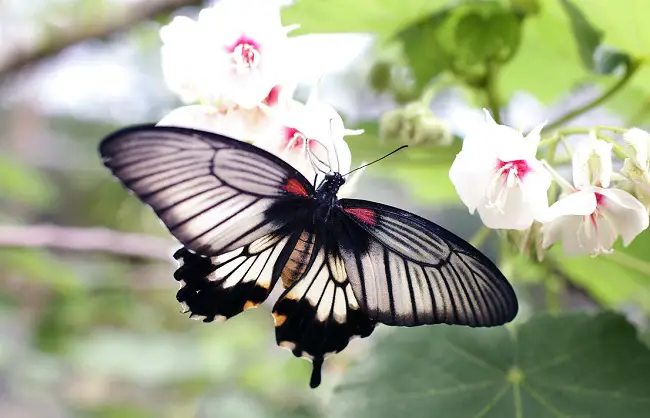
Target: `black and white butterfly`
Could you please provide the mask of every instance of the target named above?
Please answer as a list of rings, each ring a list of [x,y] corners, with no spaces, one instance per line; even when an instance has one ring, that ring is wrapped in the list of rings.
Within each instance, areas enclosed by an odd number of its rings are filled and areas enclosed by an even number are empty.
[[[323,358],[345,348],[353,337],[368,337],[378,323],[400,326],[412,326],[443,323],[476,327],[496,326],[511,321],[517,313],[518,303],[512,287],[494,264],[473,246],[440,226],[416,215],[387,205],[356,199],[337,199],[337,192],[346,180],[341,173],[328,173],[317,189],[298,171],[280,158],[253,145],[216,134],[185,128],[143,125],[125,128],[110,135],[99,145],[103,162],[122,183],[153,209],[171,233],[184,247],[174,254],[180,265],[174,276],[182,285],[176,297],[193,316],[201,316],[205,322],[227,319],[264,302],[278,281],[285,289],[273,307],[278,345],[291,348],[295,355],[313,360],[311,387],[319,386]]]

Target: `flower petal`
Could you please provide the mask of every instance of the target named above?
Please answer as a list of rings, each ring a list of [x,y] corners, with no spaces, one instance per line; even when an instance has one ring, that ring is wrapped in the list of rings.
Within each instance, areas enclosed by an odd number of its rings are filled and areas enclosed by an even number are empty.
[[[541,132],[547,122],[542,123],[537,125],[525,136],[525,142],[529,152],[534,156],[537,152],[538,145],[541,139]]]
[[[650,133],[647,132],[638,128],[631,128],[623,134],[623,138],[628,146],[628,153],[639,168],[647,172],[649,168],[650,148]]]
[[[592,133],[588,139],[578,144],[573,153],[573,180],[575,187],[580,189],[599,184],[605,187],[609,187],[611,176],[613,171],[611,158],[612,144],[602,140],[597,139]]]
[[[599,189],[599,192],[605,197],[601,203],[602,210],[621,236],[625,247],[640,233],[649,227],[649,218],[648,213],[644,205],[638,200],[626,191],[615,189]]]
[[[524,201],[522,191],[519,187],[514,187],[509,190],[506,199],[502,207],[480,205],[477,209],[483,223],[488,227],[494,229],[505,229],[524,230],[530,228],[535,218],[535,214],[532,206]]]
[[[477,156],[462,150],[456,157],[450,168],[449,177],[462,201],[468,208],[470,213],[474,212],[478,206],[485,204],[488,188],[491,181],[495,174],[495,169],[496,159],[490,162],[487,158],[476,158]]]
[[[597,204],[595,193],[590,187],[589,189],[578,191],[562,197],[549,208],[544,217],[543,222],[551,222],[563,216],[571,215],[582,216],[589,216],[596,210]]]

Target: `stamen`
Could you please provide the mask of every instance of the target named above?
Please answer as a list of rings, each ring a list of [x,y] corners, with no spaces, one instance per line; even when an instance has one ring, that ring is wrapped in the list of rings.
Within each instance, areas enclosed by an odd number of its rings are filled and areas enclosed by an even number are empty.
[[[231,47],[225,48],[231,55],[233,66],[238,73],[248,72],[260,66],[261,57],[258,44],[252,39],[242,35]]]

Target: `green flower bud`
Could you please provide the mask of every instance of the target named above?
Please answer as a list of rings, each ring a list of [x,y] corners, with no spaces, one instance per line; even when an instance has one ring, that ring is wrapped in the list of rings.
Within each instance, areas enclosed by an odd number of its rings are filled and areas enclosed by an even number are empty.
[[[372,89],[377,92],[384,92],[390,89],[392,82],[392,77],[391,73],[392,69],[392,65],[388,62],[384,61],[378,61],[373,64],[370,70],[369,75],[369,82]]]
[[[380,137],[383,139],[397,139],[400,135],[405,121],[403,113],[405,109],[399,108],[385,112],[381,117],[379,125],[380,131]]]
[[[413,141],[415,144],[424,143],[430,143],[439,146],[449,146],[453,139],[447,125],[443,122],[434,117],[428,117],[426,118],[421,118],[415,126],[415,131],[413,137]]]

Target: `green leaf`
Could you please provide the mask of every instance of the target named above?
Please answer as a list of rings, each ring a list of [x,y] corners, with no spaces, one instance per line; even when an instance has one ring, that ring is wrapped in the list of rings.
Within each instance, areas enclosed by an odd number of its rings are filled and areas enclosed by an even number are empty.
[[[503,64],[512,58],[516,52],[520,41],[520,22],[512,12],[495,3],[478,3],[459,20],[454,30],[456,66],[457,68],[470,67],[490,62]]]
[[[627,0],[623,2],[583,0],[572,0],[575,5],[594,26],[603,31],[604,35],[603,43],[617,48],[640,58],[650,58],[650,26],[646,23],[650,13],[650,3],[646,0]]]
[[[614,247],[614,252],[610,255],[571,257],[566,257],[558,246],[550,251],[552,259],[566,276],[577,285],[585,290],[603,306],[618,308],[625,304],[634,303],[650,314],[650,233],[644,232],[637,237],[628,247],[623,247],[619,242]]]
[[[283,9],[282,16],[284,25],[297,24],[301,27],[291,34],[320,33],[359,32],[372,32],[378,34],[380,38],[385,39],[411,24],[445,7],[449,2],[445,0],[360,0],[353,2],[345,0],[297,0],[294,4]]]
[[[451,58],[441,44],[443,41],[441,38],[441,24],[448,18],[449,10],[442,10],[419,22],[410,26],[396,35],[395,39],[401,43],[403,48],[403,52],[415,80],[415,88],[420,91],[435,77],[445,70],[449,68]]]
[[[415,77],[417,87],[422,88],[434,77],[446,70],[450,70],[462,78],[471,80],[484,78],[487,71],[487,64],[503,64],[513,57],[518,47],[520,39],[520,23],[513,12],[494,1],[487,2],[466,2],[459,5],[441,10],[400,32],[395,36],[403,45],[404,53]]]
[[[528,91],[545,103],[557,100],[586,79],[589,75],[583,66],[574,40],[571,34],[571,25],[558,0],[540,0],[539,4],[540,8],[539,13],[532,15],[527,15],[522,24],[521,44],[515,57],[501,70],[498,85],[504,97],[507,98],[517,91]],[[553,71],[552,77],[548,76],[550,67]]]
[[[333,400],[335,417],[426,417],[465,418],[470,417],[493,418],[583,417],[600,418],[645,416],[650,408],[650,351],[637,339],[635,329],[620,316],[606,312],[595,316],[584,314],[563,315],[558,317],[537,316],[516,328],[473,329],[464,327],[437,326],[395,331],[378,341],[373,354],[352,368],[337,391]]]
[[[631,57],[627,54],[615,48],[602,46],[596,51],[594,58],[594,69],[597,74],[608,75],[613,74],[618,69],[631,63]]]
[[[531,15],[535,15],[540,12],[541,6],[539,0],[509,0],[510,6],[515,13],[522,16]]]
[[[561,0],[560,3],[564,8],[569,17],[573,34],[577,43],[580,56],[585,67],[590,70],[595,69],[594,56],[596,49],[601,43],[603,36],[603,32],[593,27],[583,14],[580,9],[575,6],[571,0]]]

